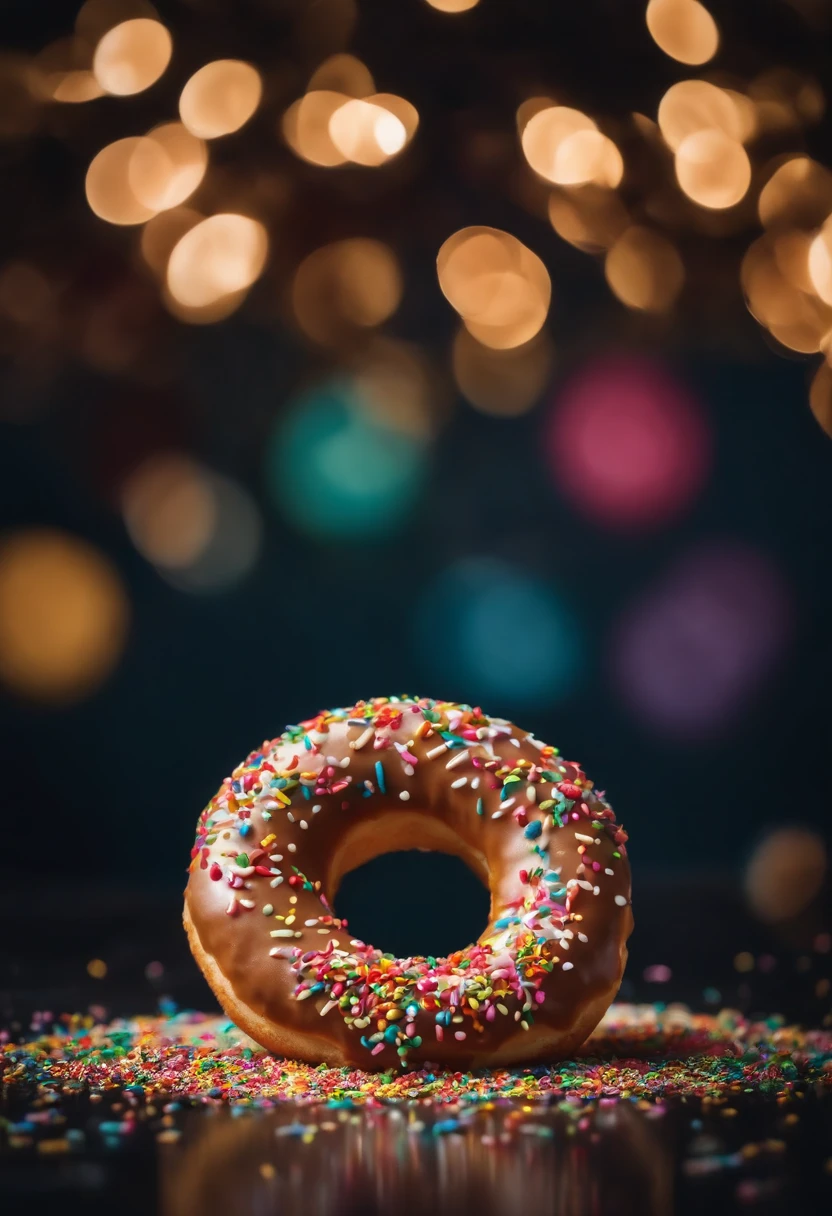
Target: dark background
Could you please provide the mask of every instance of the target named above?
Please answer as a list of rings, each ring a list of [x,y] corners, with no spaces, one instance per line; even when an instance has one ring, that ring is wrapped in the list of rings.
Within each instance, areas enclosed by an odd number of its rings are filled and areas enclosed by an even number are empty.
[[[751,921],[742,907],[741,872],[766,829],[799,822],[829,838],[832,447],[808,408],[808,387],[819,360],[795,355],[770,340],[743,306],[737,266],[756,224],[716,235],[694,228],[677,234],[689,280],[670,319],[631,314],[611,295],[598,262],[561,240],[542,216],[521,204],[514,110],[525,97],[550,90],[559,100],[623,123],[634,109],[651,116],[672,82],[701,73],[666,58],[649,38],[637,0],[569,4],[490,0],[452,19],[415,0],[361,0],[350,39],[338,37],[340,5],[264,0],[156,5],[174,35],[174,61],[148,93],[51,111],[0,145],[0,260],[29,259],[61,285],[58,321],[47,337],[5,331],[0,379],[0,521],[6,530],[54,526],[92,542],[116,567],[130,598],[130,629],[123,655],[106,682],[74,705],[39,705],[8,691],[0,694],[0,767],[8,849],[0,897],[8,990],[46,1000],[45,968],[67,1002],[99,992],[83,970],[92,955],[109,963],[114,1003],[122,990],[149,1004],[160,991],[206,1000],[190,970],[175,919],[196,817],[223,777],[259,741],[320,708],[392,691],[482,703],[581,760],[630,830],[638,920],[634,984],[647,964],[672,963],[675,995],[699,1002],[712,974],[737,997],[736,951],[786,951],[783,992],[806,970],[812,1003],[818,960],[811,950],[826,921],[818,907],[781,937]],[[276,499],[267,453],[277,425],[297,395],[333,375],[339,360],[303,341],[276,303],[302,256],[326,242],[358,234],[391,243],[404,267],[405,297],[385,332],[420,345],[444,380],[445,418],[425,455],[418,501],[385,537],[308,535]],[[215,326],[185,326],[164,312],[136,258],[136,232],[103,224],[87,208],[83,186],[87,163],[104,143],[175,115],[178,90],[196,66],[218,56],[248,58],[265,74],[265,102],[248,127],[211,148],[218,169],[241,188],[266,171],[280,188],[269,269],[239,313]],[[713,456],[702,490],[679,512],[640,531],[601,526],[569,502],[544,454],[546,431],[569,377],[620,352],[657,362],[700,402]],[[477,222],[509,229],[542,257],[553,280],[554,375],[535,407],[519,418],[488,417],[467,405],[450,382],[447,357],[458,320],[436,285],[435,252],[453,230]],[[727,608],[701,630],[677,631],[680,687],[697,666],[720,671],[742,640],[742,620],[776,615],[771,642],[732,703],[687,731],[634,709],[611,658],[623,621],[687,555],[724,547],[763,563],[786,607],[778,613],[755,588],[726,591]],[[236,585],[209,595],[173,587],[133,546],[118,509],[118,485],[141,456],[172,449],[189,452],[246,488],[263,516],[263,541],[255,568]],[[415,142],[390,169],[323,171],[298,161],[274,134],[277,118],[327,53],[347,47],[370,66],[379,88],[410,98],[421,115]],[[462,664],[458,602],[446,592],[448,572],[473,559],[495,561],[493,581],[516,576],[568,619],[570,680],[544,688],[502,676],[527,625],[522,612],[496,631],[479,667]],[[782,63],[825,83],[832,79],[831,39],[783,0],[709,4],[723,30],[718,66],[745,79]],[[71,31],[76,3],[3,1],[0,38],[9,50],[31,53]],[[85,357],[77,324],[99,307],[135,338],[134,356],[115,370]],[[404,942],[412,909],[392,895],[424,862],[404,860],[385,888],[353,888],[354,917],[370,915],[385,891],[387,947]],[[832,164],[829,115],[782,143]],[[143,967],[160,958],[168,973],[145,984]],[[449,931],[470,934],[462,899]],[[449,879],[442,869],[425,876],[429,891]]]

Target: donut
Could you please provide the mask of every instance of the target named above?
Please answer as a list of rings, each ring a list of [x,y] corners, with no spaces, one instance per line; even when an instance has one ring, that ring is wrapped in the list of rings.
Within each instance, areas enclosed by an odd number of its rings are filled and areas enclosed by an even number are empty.
[[[490,717],[477,707],[425,698],[382,697],[319,713],[258,748],[224,782],[199,819],[185,894],[184,922],[194,957],[226,1014],[257,1043],[274,1053],[314,1063],[374,1069],[426,1066],[465,1068],[518,1064],[570,1055],[597,1025],[619,988],[633,922],[627,835],[579,765],[505,719]],[[341,876],[375,856],[412,847],[459,855],[491,892],[489,921],[478,941],[445,957],[397,958],[353,937],[334,905]],[[438,899],[452,909],[453,891],[416,891],[413,916],[422,900]]]

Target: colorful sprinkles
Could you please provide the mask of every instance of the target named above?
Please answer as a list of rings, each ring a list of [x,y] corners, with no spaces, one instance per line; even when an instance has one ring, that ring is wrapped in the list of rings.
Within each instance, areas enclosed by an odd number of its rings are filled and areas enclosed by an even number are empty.
[[[234,918],[265,906],[280,924],[272,932],[271,957],[288,961],[296,977],[295,1000],[313,1000],[319,1016],[339,1016],[372,1058],[392,1048],[404,1066],[409,1052],[421,1047],[425,1033],[438,1042],[481,1036],[491,1022],[508,1017],[527,1031],[546,996],[546,978],[558,969],[568,973],[576,964],[565,956],[572,945],[588,940],[578,929],[585,900],[599,895],[612,869],[592,855],[603,839],[613,846],[612,859],[624,857],[627,836],[609,805],[576,763],[563,761],[558,750],[473,706],[424,698],[385,697],[323,712],[263,744],[224,783],[199,820],[191,865],[230,888],[226,914]],[[320,878],[285,862],[300,847],[294,838],[316,812],[346,810],[353,800],[398,792],[398,802],[410,801],[409,783],[424,764],[437,765],[446,777],[448,796],[469,798],[473,823],[506,819],[505,832],[520,832],[530,858],[518,872],[518,892],[475,944],[442,958],[418,956],[400,960],[346,934],[347,924],[332,913]],[[579,843],[577,873],[567,878],[549,858],[550,835],[572,825]],[[317,918],[294,919],[295,894],[275,912],[275,889],[313,892],[322,906]],[[367,778],[355,781],[349,770],[354,752],[377,754]],[[515,745],[518,755],[499,756],[500,744]],[[330,752],[342,749],[345,730],[350,753],[339,759]],[[619,908],[630,902],[628,893],[614,895]],[[333,726],[338,728],[339,746],[330,745]]]

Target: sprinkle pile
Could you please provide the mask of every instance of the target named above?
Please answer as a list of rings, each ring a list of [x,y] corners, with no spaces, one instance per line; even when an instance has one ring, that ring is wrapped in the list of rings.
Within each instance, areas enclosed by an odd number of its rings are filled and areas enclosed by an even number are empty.
[[[681,1006],[632,1006],[615,1005],[577,1058],[548,1066],[463,1072],[441,1071],[373,1072],[304,1064],[268,1055],[228,1022],[194,1013],[97,1023],[87,1016],[70,1017],[29,1043],[0,1045],[0,1089],[4,1097],[111,1091],[118,1088],[154,1099],[173,1099],[199,1104],[227,1103],[267,1109],[282,1102],[368,1104],[422,1099],[437,1103],[477,1103],[502,1098],[596,1102],[659,1102],[674,1097],[718,1100],[742,1091],[784,1099],[800,1084],[832,1090],[832,1030],[804,1031],[773,1017],[764,1022],[751,1022],[729,1009],[717,1015],[694,1014]]]

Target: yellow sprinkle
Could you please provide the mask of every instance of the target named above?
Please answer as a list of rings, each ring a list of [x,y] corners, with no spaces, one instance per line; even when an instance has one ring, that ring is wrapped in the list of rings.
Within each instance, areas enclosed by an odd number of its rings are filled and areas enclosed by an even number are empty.
[[[264,848],[268,848],[277,838],[275,834],[270,834],[260,841],[260,847]]]

